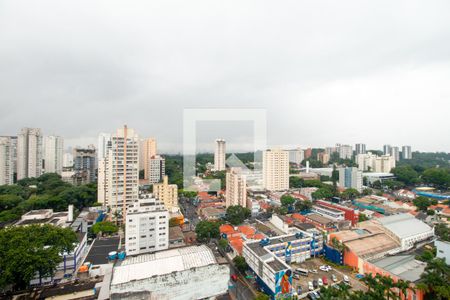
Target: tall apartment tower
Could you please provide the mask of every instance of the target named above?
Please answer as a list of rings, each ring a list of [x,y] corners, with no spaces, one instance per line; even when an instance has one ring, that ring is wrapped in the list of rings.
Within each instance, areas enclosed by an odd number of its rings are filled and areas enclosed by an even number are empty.
[[[289,161],[290,163],[294,163],[298,165],[300,165],[303,160],[305,159],[304,152],[301,148],[296,148],[298,149],[289,150]]]
[[[221,139],[216,139],[215,143],[216,143],[215,147],[214,160],[214,170],[217,171],[222,171],[226,169],[225,165],[226,153],[226,144],[225,140]]]
[[[44,153],[44,169],[46,173],[56,173],[61,175],[63,166],[64,146],[64,141],[62,137],[58,136],[44,136],[44,148],[43,146]]]
[[[391,153],[391,145],[387,144],[383,145],[383,154],[386,155],[390,155]]]
[[[271,150],[267,150],[263,152],[263,182],[264,188],[270,191],[280,191],[289,189],[289,156],[288,151],[277,149],[273,149]]]
[[[246,207],[247,203],[246,176],[242,174],[242,168],[232,168],[226,172],[226,195],[225,193],[226,200],[226,207],[237,205],[241,206]]]
[[[379,173],[389,173],[396,165],[396,161],[394,157],[389,155],[383,155],[380,157],[376,157],[375,161],[374,162],[373,171]]]
[[[151,157],[148,161],[148,180],[149,184],[154,184],[160,182],[163,178],[165,174],[165,160],[162,156],[158,155]]]
[[[169,184],[168,180],[168,176],[163,176],[163,182],[154,184],[153,187],[153,192],[156,198],[163,202],[166,209],[170,212],[174,212],[179,211],[178,200],[178,188],[176,184]]]
[[[125,224],[125,234],[126,232],[125,249],[127,255],[135,255],[168,249],[169,243],[169,213],[165,208],[163,203],[149,194],[139,195],[139,199],[133,203],[128,208]]]
[[[97,162],[96,164],[97,155],[96,150],[94,145],[90,145],[86,148],[76,148],[73,150],[74,156],[73,154],[74,160],[74,171],[83,179],[83,183],[91,183],[96,181],[96,171]]]
[[[394,157],[395,161],[399,161],[400,159],[399,147],[398,147],[394,146],[396,147],[391,147],[390,155],[393,157]]]
[[[13,148],[12,139],[9,137],[0,137],[0,185],[8,185],[13,184],[14,168],[13,155]]]
[[[111,141],[107,143],[106,158],[99,163],[99,177],[98,200],[104,201],[104,205],[109,209],[111,216],[115,216],[119,219],[126,217],[126,212],[127,206],[137,200],[139,195],[139,138],[136,132],[126,126],[117,130],[115,134],[111,135]],[[101,170],[105,174],[100,174]]]
[[[359,191],[360,192],[362,191],[362,187],[363,179],[362,172],[357,169],[358,168],[352,167],[348,167],[344,168],[340,168],[339,171],[339,185],[342,187],[349,188],[353,188]]]
[[[144,178],[145,180],[149,180],[150,174],[149,165],[150,159],[156,156],[157,154],[157,145],[156,140],[152,138],[148,138],[141,141],[141,150],[142,150],[140,162],[140,170],[144,169]]]
[[[105,159],[107,155],[107,151],[111,146],[111,136],[113,136],[109,133],[100,133],[98,137],[97,156],[97,161],[99,162],[104,159]]]
[[[412,159],[412,153],[411,146],[402,146],[402,158],[405,159]]]
[[[350,145],[340,145],[339,148],[339,157],[342,159],[351,159],[353,155],[353,153],[352,146]]]
[[[366,144],[360,143],[359,143],[355,145],[355,153],[356,155],[361,154],[365,154],[366,152]]]
[[[17,148],[17,179],[19,180],[25,178],[39,177],[42,173],[43,149],[43,139],[41,131],[39,128],[22,128],[18,135]]]

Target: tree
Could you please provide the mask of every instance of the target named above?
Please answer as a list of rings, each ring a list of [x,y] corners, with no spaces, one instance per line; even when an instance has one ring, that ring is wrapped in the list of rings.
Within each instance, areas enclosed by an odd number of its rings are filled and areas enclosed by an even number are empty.
[[[392,169],[391,172],[396,176],[399,181],[403,182],[408,185],[416,184],[420,181],[418,172],[411,167],[413,166],[408,165],[404,165],[402,166],[398,166]]]
[[[284,194],[286,195],[281,196],[280,202],[281,200],[281,205],[284,207],[289,207],[296,201],[295,198],[290,195]]]
[[[14,289],[22,289],[27,287],[31,279],[34,279],[37,273],[41,278],[53,275],[58,265],[62,260],[60,253],[73,251],[77,240],[76,234],[70,228],[62,228],[46,224],[44,225],[16,226],[7,228],[0,230],[0,287],[5,287],[12,284]]]
[[[418,196],[417,198],[413,200],[413,204],[417,207],[418,210],[423,211],[427,211],[427,209],[431,204],[431,202],[429,198],[422,196]]]
[[[222,223],[217,221],[209,221],[203,220],[205,221],[200,221],[196,226],[195,231],[197,235],[197,240],[200,242],[207,242],[212,238],[219,238],[220,234],[220,232],[219,228]]]
[[[312,193],[313,200],[314,199],[316,200],[321,199],[327,199],[333,197],[333,193],[330,189],[330,188],[323,187],[321,188],[320,188],[316,191]]]
[[[111,222],[107,221],[103,221],[97,223],[92,226],[92,232],[97,235],[98,234],[100,233],[109,235],[118,232],[118,226]]]
[[[450,281],[450,266],[445,263],[444,259],[436,258],[430,261],[429,261],[425,269],[425,271],[421,276],[421,280],[419,284],[418,283],[418,288],[422,290],[426,293],[426,299],[438,299],[436,300],[450,299],[450,285],[448,284]]]
[[[449,228],[446,224],[442,223],[440,223],[435,226],[435,233],[441,240],[446,241],[450,241],[450,232]]]
[[[239,205],[234,205],[236,206],[229,206],[226,211],[226,220],[232,224],[233,225],[238,225],[242,224],[244,220],[250,217],[251,213],[251,211],[247,208],[243,207]]]
[[[218,245],[219,249],[222,249],[220,250],[225,251],[227,249],[228,245],[228,240],[223,238],[218,241]]]
[[[256,300],[270,300],[270,296],[264,293],[260,292],[258,292],[257,296],[253,299]]]
[[[435,215],[435,211],[431,209],[429,209],[425,212],[428,213],[426,214],[430,216]]]
[[[296,176],[290,176],[289,179],[289,187],[292,188],[300,188],[304,186],[304,181],[303,179]]]
[[[365,188],[362,193],[363,195],[368,196],[366,195],[371,195],[373,192],[373,190],[369,188]]]
[[[361,222],[369,220],[368,219],[368,218],[365,214],[361,213],[359,215],[359,220],[357,221]]]
[[[357,189],[351,188],[347,188],[346,190],[342,192],[340,196],[344,199],[347,200],[353,199],[359,196],[360,194]]]
[[[295,204],[295,209],[298,211],[303,211],[310,210],[312,207],[312,202],[308,200],[303,201],[301,200],[297,200],[297,202]]]
[[[245,272],[248,268],[248,264],[246,262],[244,257],[240,256],[235,256],[237,257],[233,258],[233,262],[235,266],[239,271],[240,272],[244,274]]]
[[[23,201],[22,197],[12,194],[3,194],[5,195],[0,195],[0,211],[8,210],[13,208],[17,206],[19,203]]]
[[[450,185],[450,171],[449,169],[439,168],[429,168],[424,171],[422,175],[422,178],[425,183],[429,183],[443,189],[448,189]]]

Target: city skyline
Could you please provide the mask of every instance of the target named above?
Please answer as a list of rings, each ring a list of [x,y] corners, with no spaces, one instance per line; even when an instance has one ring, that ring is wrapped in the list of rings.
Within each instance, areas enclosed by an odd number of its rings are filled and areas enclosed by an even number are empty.
[[[183,108],[262,108],[267,110],[268,145],[299,145],[323,146],[337,142],[352,144],[364,142],[371,148],[387,144],[409,145],[422,151],[450,151],[450,140],[442,137],[447,136],[450,87],[447,82],[450,75],[450,28],[446,12],[450,9],[448,2],[406,4],[386,2],[387,10],[379,9],[384,4],[355,1],[322,4],[297,1],[284,4],[246,3],[178,2],[174,5],[158,2],[133,4],[125,9],[118,3],[90,3],[88,11],[82,3],[68,6],[58,1],[21,5],[21,1],[3,1],[0,16],[0,88],[0,121],[1,135],[15,135],[19,128],[27,126],[41,128],[45,134],[64,136],[66,144],[84,146],[94,142],[98,134],[127,124],[145,137],[156,137],[162,152],[181,152]],[[249,138],[239,137],[243,144]]]

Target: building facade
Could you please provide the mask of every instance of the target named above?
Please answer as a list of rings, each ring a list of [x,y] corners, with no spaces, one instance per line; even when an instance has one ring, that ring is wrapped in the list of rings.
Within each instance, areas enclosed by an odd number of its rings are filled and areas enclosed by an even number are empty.
[[[339,158],[344,159],[351,159],[353,155],[353,150],[351,145],[340,145],[339,148]]]
[[[296,148],[298,149],[289,150],[289,162],[292,163],[299,165],[300,165],[303,160],[304,160],[305,156],[304,155],[304,151],[300,148]]]
[[[39,177],[42,173],[43,169],[42,167],[43,157],[43,139],[41,131],[39,128],[22,128],[18,135],[17,148],[17,179],[19,180],[25,178]]]
[[[58,136],[44,136],[44,169],[46,173],[56,173],[61,175],[63,166],[64,146],[64,141],[62,137]]]
[[[0,137],[0,185],[8,185],[13,184],[14,172],[15,172],[13,162],[13,146],[10,137]]]
[[[161,155],[157,155],[152,157],[148,160],[148,180],[149,184],[153,184],[158,183],[162,180],[165,175],[165,160]]]
[[[352,167],[347,167],[345,168],[339,168],[339,185],[342,187],[349,188],[353,188],[359,191],[360,193],[362,190],[362,183],[363,181],[362,172],[357,169],[358,168]]]
[[[391,153],[391,145],[387,144],[383,145],[383,154],[386,155],[390,155]]]
[[[144,178],[145,180],[149,180],[150,176],[150,171],[149,167],[151,158],[156,156],[157,154],[157,144],[155,139],[153,138],[146,138],[148,139],[141,140],[140,146],[141,145],[140,166],[140,170],[144,169]]]
[[[178,211],[179,210],[178,199],[178,188],[176,184],[169,184],[168,181],[168,176],[164,176],[163,178],[163,182],[161,183],[157,183],[153,185],[153,192],[156,198],[159,199],[170,212]]]
[[[356,155],[361,154],[365,154],[366,152],[366,144],[360,143],[359,143],[355,145],[355,153]]]
[[[96,182],[96,170],[97,162],[96,164],[97,155],[95,147],[92,145],[90,145],[86,148],[75,148],[73,152],[74,152],[74,171],[83,179],[83,183],[91,183]]]
[[[399,147],[395,146],[393,147],[391,147],[391,149],[390,156],[394,157],[395,161],[399,161],[400,160],[400,156]]]
[[[155,198],[150,194],[141,194],[138,201],[136,201],[128,207],[125,225],[126,235],[125,248],[127,255],[135,255],[163,250],[168,249],[169,243],[169,212],[164,208],[164,203]]]
[[[406,160],[407,159],[412,159],[412,153],[411,146],[402,146],[402,158]]]
[[[246,177],[242,172],[242,168],[232,168],[226,172],[226,196],[225,194],[226,201],[226,207],[235,205],[239,205],[245,207],[247,206]]]
[[[276,149],[268,150],[263,152],[263,184],[264,188],[270,191],[280,191],[289,189],[289,155],[287,151]]]
[[[226,166],[226,144],[225,140],[221,139],[217,139],[215,142],[214,164],[214,170],[217,171],[221,171],[225,170]]]

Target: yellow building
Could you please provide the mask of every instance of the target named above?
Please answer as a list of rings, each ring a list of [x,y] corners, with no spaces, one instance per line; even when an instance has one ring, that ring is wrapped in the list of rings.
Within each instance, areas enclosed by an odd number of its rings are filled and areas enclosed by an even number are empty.
[[[156,198],[157,198],[164,203],[165,207],[169,210],[169,212],[177,211],[179,210],[178,201],[178,189],[176,184],[169,184],[168,181],[168,176],[164,176],[163,181],[162,183],[157,183],[153,185],[153,192]]]

